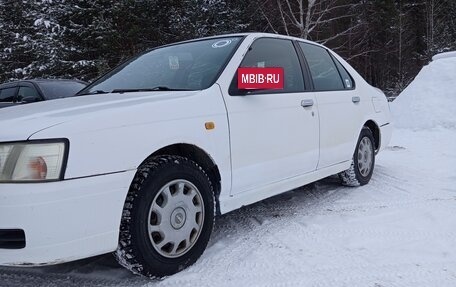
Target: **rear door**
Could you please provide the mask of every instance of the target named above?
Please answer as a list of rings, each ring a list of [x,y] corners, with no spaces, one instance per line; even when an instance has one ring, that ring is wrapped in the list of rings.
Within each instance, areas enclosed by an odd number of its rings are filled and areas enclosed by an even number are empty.
[[[353,144],[357,140],[359,132],[359,128],[362,123],[363,117],[362,107],[360,104],[361,99],[357,93],[353,79],[343,67],[325,48],[309,43],[299,42],[300,47],[305,56],[313,82],[315,94],[318,105],[320,120],[320,157],[318,168],[322,168],[346,161],[351,160],[354,150]]]
[[[246,92],[237,89],[237,75],[234,75],[229,91],[224,91],[228,115],[230,130],[232,169],[232,194],[259,188],[266,185],[291,178],[315,170],[318,162],[318,146],[319,140],[318,113],[313,92],[307,92],[302,70],[296,49],[292,41],[284,39],[266,38],[259,38],[252,43],[241,63],[240,67],[282,67],[284,71],[284,90],[262,90]]]

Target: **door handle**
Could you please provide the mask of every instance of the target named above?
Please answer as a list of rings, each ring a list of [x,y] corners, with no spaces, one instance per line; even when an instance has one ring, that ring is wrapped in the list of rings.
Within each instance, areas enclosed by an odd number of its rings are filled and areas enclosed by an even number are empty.
[[[314,103],[313,99],[306,99],[301,101],[301,106],[304,107],[310,107],[314,105]]]
[[[352,102],[355,103],[359,103],[360,101],[360,97],[358,96],[353,96],[352,98]]]

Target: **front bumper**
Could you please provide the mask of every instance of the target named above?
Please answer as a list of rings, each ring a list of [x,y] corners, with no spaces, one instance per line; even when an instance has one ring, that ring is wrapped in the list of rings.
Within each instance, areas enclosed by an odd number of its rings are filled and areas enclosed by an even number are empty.
[[[93,256],[113,251],[117,248],[120,222],[125,198],[135,170],[117,173],[56,182],[40,183],[0,184],[0,230],[23,230],[25,234],[25,247],[20,249],[6,249],[0,248],[0,265],[15,265],[26,266],[56,264]]]

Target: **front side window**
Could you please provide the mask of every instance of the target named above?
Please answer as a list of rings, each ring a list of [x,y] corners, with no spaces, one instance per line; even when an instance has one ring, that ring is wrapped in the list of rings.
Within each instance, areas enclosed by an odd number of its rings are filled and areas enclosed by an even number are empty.
[[[6,88],[0,90],[0,102],[14,102],[15,95],[16,89],[17,88]]]
[[[120,66],[104,76],[79,93],[80,94],[103,92],[112,92],[116,90],[145,90],[149,89],[168,90],[200,90],[208,88],[213,84],[228,60],[234,52],[242,38],[240,37],[225,37],[194,41],[162,47],[143,54]]]
[[[301,66],[295,49],[291,41],[289,40],[269,38],[261,38],[256,40],[249,49],[240,66],[241,68],[255,67],[259,68],[280,67],[284,69],[284,89],[273,92],[300,92],[304,91],[304,84]],[[237,87],[237,76],[236,74],[229,90],[232,91]]]
[[[345,88],[336,66],[334,62],[329,54],[327,50],[319,46],[300,42],[299,44],[305,56],[310,69],[310,70],[314,85],[314,89],[317,91],[325,91],[344,90]]]

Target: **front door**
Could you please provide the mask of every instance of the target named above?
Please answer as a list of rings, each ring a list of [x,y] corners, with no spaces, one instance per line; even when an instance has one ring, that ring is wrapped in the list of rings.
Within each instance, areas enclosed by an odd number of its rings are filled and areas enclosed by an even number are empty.
[[[305,92],[305,86],[302,70],[299,59],[292,41],[283,39],[261,38],[253,42],[241,63],[240,67],[282,67],[284,71],[284,88],[280,90],[261,90],[246,92],[237,89],[237,75],[234,76],[233,81],[228,91],[224,91],[229,120],[232,167],[232,194],[253,190],[272,183],[284,180],[310,172],[315,170],[318,162],[319,152],[319,139],[318,112],[313,92]]]

